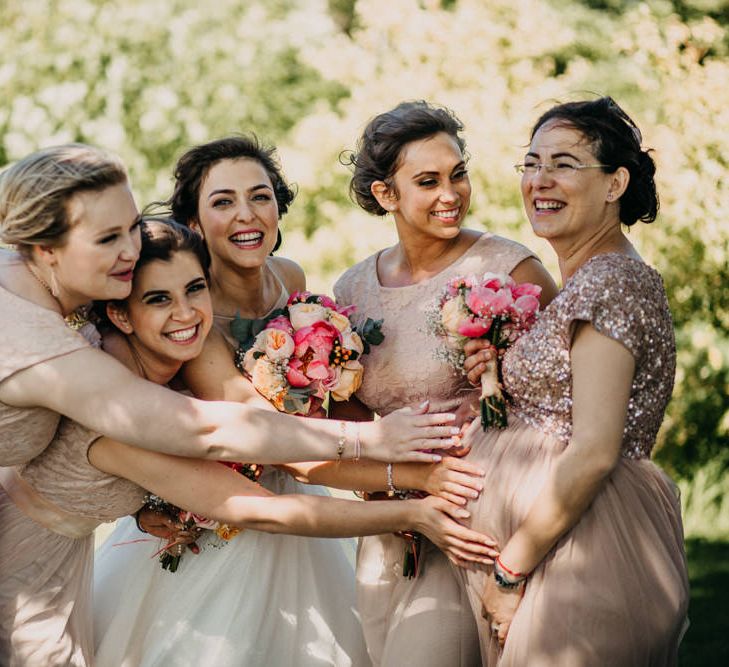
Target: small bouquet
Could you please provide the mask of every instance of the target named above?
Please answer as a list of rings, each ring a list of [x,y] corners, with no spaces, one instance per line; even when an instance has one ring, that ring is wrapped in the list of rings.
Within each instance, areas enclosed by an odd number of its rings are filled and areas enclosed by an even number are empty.
[[[273,312],[266,318],[253,320],[236,317],[231,324],[231,333],[240,345],[235,354],[235,364],[252,382],[255,388],[280,411],[292,414],[308,415],[320,406],[328,391],[334,401],[345,401],[361,386],[364,369],[358,358],[369,350],[369,346],[381,343],[384,337],[381,331],[382,320],[376,321],[369,318],[359,332],[348,318],[356,310],[354,306],[340,307],[329,297],[308,292],[298,292],[291,295],[286,306]]]
[[[541,287],[530,283],[517,284],[509,275],[487,273],[480,279],[473,277],[459,277],[451,280],[433,308],[429,320],[431,331],[446,340],[445,358],[455,367],[463,371],[464,354],[463,349],[467,340],[473,338],[486,338],[500,355],[534,324],[537,317]],[[492,425],[502,429],[507,423],[504,397],[499,380],[498,359],[491,359],[481,377],[481,422],[484,430]]]
[[[165,515],[173,521],[182,525],[182,530],[193,531],[200,534],[204,531],[214,533],[216,537],[227,542],[240,533],[241,529],[213,520],[180,508],[151,493],[146,493],[145,498],[145,508]],[[176,555],[171,553],[167,550],[176,543],[174,541],[167,544],[154,555],[159,555],[162,568],[174,573],[178,568],[183,552],[181,545]],[[253,481],[257,481],[262,473],[262,466],[255,464],[247,464],[223,461],[219,462],[229,467]],[[187,545],[193,553],[199,553],[199,547],[194,543]]]

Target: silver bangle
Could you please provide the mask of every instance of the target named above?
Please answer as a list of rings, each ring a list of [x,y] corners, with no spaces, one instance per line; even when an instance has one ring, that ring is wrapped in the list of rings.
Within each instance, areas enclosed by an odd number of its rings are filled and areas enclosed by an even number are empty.
[[[341,460],[343,455],[346,443],[346,431],[347,423],[344,421],[340,421],[340,436],[337,443],[337,460]]]

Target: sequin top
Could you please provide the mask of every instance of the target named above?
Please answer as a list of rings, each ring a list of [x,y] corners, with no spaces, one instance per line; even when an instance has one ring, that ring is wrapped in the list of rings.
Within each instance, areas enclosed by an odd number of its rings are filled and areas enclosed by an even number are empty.
[[[346,305],[354,304],[358,309],[351,318],[358,327],[368,318],[384,320],[382,328],[385,338],[382,344],[373,347],[362,359],[365,371],[362,385],[356,395],[366,406],[383,416],[401,407],[417,405],[428,398],[431,411],[449,411],[457,408],[471,389],[465,377],[436,354],[442,342],[429,331],[426,322],[427,312],[450,279],[459,276],[478,275],[486,272],[509,273],[523,260],[535,256],[524,245],[485,232],[461,256],[440,272],[425,281],[401,287],[385,287],[380,284],[377,273],[378,252],[349,269],[335,284],[334,291],[338,303]]]
[[[545,310],[532,330],[526,333],[505,355],[503,365],[504,384],[513,401],[513,412],[534,427],[565,442],[572,436],[572,381],[569,352],[576,321],[588,321],[600,333],[626,346],[636,361],[623,437],[622,456],[634,459],[649,457],[673,388],[676,362],[675,342],[672,319],[660,274],[641,261],[619,254],[610,253],[593,257],[578,269],[559,294]]]

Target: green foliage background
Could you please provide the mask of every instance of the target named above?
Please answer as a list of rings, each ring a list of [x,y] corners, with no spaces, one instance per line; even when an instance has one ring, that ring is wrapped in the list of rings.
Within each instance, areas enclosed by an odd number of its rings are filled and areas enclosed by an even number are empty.
[[[690,532],[729,535],[725,503],[729,462],[729,279],[728,258],[729,161],[729,3],[725,0],[490,0],[291,0],[194,2],[186,0],[0,0],[0,165],[42,146],[69,141],[91,142],[119,152],[128,165],[140,205],[169,194],[173,161],[188,146],[233,132],[250,131],[279,146],[284,169],[299,188],[298,199],[286,219],[284,253],[303,263],[314,288],[328,291],[339,271],[395,238],[386,221],[367,218],[347,198],[348,170],[340,163],[340,152],[352,146],[368,118],[404,99],[425,98],[452,108],[465,121],[474,191],[470,225],[512,236],[534,247],[551,269],[556,269],[550,248],[531,238],[511,165],[521,156],[531,122],[552,102],[597,94],[612,94],[639,123],[658,163],[662,211],[657,223],[630,232],[642,253],[664,276],[677,326],[679,365],[676,389],[659,442],[657,457],[677,478],[702,480],[700,494],[688,485],[687,527]]]

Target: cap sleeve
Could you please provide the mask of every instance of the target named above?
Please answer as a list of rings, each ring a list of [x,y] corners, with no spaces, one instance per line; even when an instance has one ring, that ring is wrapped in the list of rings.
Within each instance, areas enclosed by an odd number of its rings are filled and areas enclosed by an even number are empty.
[[[0,382],[17,372],[37,364],[89,346],[89,342],[81,334],[68,328],[60,314],[21,298],[0,288],[0,349],[4,350],[0,358]]]
[[[579,270],[564,291],[565,301],[560,308],[563,314],[563,331],[569,343],[573,333],[575,323],[579,321],[589,322],[600,333],[620,343],[629,350],[638,363],[646,352],[647,338],[647,325],[665,302],[665,293],[659,278],[657,286],[651,269],[637,260],[619,255],[605,255],[594,258]]]

